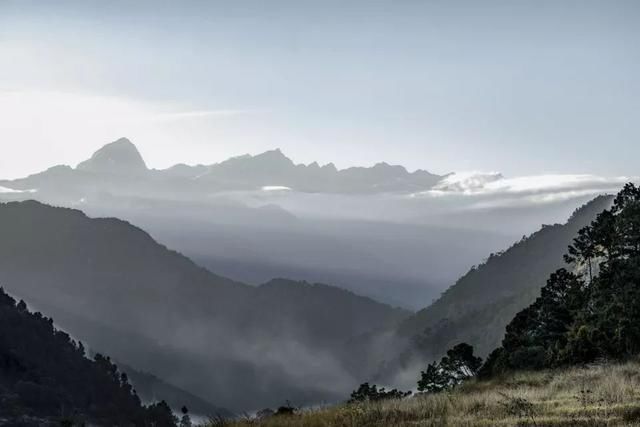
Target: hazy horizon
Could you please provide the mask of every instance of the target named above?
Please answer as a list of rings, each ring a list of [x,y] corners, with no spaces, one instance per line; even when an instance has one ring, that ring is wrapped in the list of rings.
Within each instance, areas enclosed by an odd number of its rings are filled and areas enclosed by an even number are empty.
[[[340,168],[386,162],[441,174],[457,171],[497,171],[509,176],[548,174],[593,174],[605,176],[635,176],[640,128],[635,117],[640,105],[640,59],[634,46],[640,35],[636,22],[640,6],[634,2],[450,2],[325,2],[321,5],[304,2],[188,2],[179,4],[138,2],[26,2],[4,1],[0,3],[0,114],[0,147],[12,153],[0,159],[3,178],[13,178],[40,171],[53,164],[77,164],[105,143],[125,135],[137,144],[151,168],[163,168],[176,163],[211,164],[243,153],[257,153],[278,147],[297,163],[334,163]],[[603,161],[604,151],[625,153]]]

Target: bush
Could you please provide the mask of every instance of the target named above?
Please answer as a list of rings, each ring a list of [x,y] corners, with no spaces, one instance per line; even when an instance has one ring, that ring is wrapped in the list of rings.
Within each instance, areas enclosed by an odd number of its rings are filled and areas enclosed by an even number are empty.
[[[405,392],[396,389],[388,390],[388,391],[384,388],[379,388],[375,385],[369,385],[369,383],[362,383],[356,391],[352,392],[348,403],[378,401],[392,399],[401,399],[409,396],[413,393],[411,391]]]

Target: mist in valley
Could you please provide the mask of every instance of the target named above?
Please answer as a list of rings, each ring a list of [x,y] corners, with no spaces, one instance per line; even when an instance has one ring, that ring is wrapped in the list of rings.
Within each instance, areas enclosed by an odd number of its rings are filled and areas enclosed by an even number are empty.
[[[53,316],[60,327],[91,346],[136,369],[141,369],[225,409],[238,412],[276,406],[287,399],[300,405],[337,402],[368,378],[379,378],[387,384],[407,387],[421,366],[411,358],[397,366],[399,349],[412,349],[412,337],[398,332],[401,322],[428,305],[468,270],[546,223],[564,222],[580,203],[616,187],[622,178],[607,179],[589,176],[564,176],[565,184],[540,187],[540,179],[513,181],[496,174],[448,175],[417,192],[412,183],[391,191],[375,190],[379,183],[411,175],[403,168],[392,168],[394,175],[378,177],[375,168],[358,170],[360,191],[296,191],[296,180],[306,179],[305,167],[293,165],[282,153],[278,158],[298,174],[285,179],[280,165],[260,156],[239,158],[223,169],[229,177],[229,188],[212,187],[200,177],[219,166],[199,167],[196,177],[149,169],[132,142],[123,139],[108,145],[75,168],[59,166],[22,179],[1,182],[5,201],[33,200],[76,209],[59,211],[31,202],[5,205],[4,268],[1,279],[5,288]],[[259,164],[261,174],[242,180],[243,163]],[[39,257],[36,250],[56,251],[55,258]],[[335,173],[338,181],[352,178]]]
[[[386,417],[361,408],[390,398],[417,402],[406,393],[451,391],[464,381],[514,368],[544,369],[637,355],[635,291],[638,250],[639,157],[640,63],[633,47],[640,38],[638,7],[630,2],[433,2],[159,1],[63,2],[0,0],[0,425],[144,425],[188,427],[210,416],[239,419],[267,408],[305,414],[297,409],[325,407],[372,417],[349,425],[373,425]],[[618,408],[620,418],[639,415],[640,408]],[[422,416],[409,424],[444,420]]]

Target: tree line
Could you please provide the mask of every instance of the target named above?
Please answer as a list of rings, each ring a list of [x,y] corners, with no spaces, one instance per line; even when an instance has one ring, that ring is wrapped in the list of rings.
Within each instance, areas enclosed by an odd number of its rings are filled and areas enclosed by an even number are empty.
[[[63,425],[83,425],[88,423],[101,425],[146,426],[166,427],[175,425],[177,421],[168,405],[163,401],[144,406],[131,385],[126,374],[121,372],[109,357],[97,353],[92,360],[87,358],[84,346],[79,342],[72,340],[68,334],[55,328],[52,319],[29,311],[24,301],[17,302],[0,287],[0,417],[20,425],[41,425],[45,420]]]
[[[484,362],[473,354],[473,347],[465,343],[457,344],[438,362],[428,364],[417,383],[417,391],[436,393],[453,388],[476,375],[481,381],[514,370],[536,370],[591,363],[602,360],[621,361],[640,354],[640,188],[629,182],[615,197],[612,207],[601,212],[592,223],[579,230],[564,257],[567,267],[560,268],[550,275],[538,298],[529,306],[517,313],[507,326],[501,346],[491,352]],[[408,393],[395,390],[385,393],[366,383],[351,395],[350,402],[405,397]]]

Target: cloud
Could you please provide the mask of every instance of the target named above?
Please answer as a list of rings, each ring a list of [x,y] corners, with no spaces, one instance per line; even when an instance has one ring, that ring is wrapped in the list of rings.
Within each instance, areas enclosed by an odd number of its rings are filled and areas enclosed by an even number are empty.
[[[488,184],[503,179],[503,175],[497,172],[490,172],[486,173],[480,172],[462,172],[449,175],[437,184],[432,190],[432,194],[456,192],[461,192],[467,194],[483,189]]]
[[[272,186],[264,186],[261,188],[263,191],[272,192],[287,191],[291,191],[293,190],[289,187],[285,186],[278,186],[274,185]]]
[[[0,108],[19,120],[29,120],[46,114],[52,122],[61,116],[111,124],[190,119],[198,119],[235,116],[257,112],[257,110],[241,109],[223,109],[185,110],[183,106],[169,103],[153,103],[124,97],[54,91],[0,91]]]
[[[457,173],[447,177],[432,189],[428,191],[414,194],[413,197],[443,197],[467,199],[467,208],[476,209],[523,206],[523,205],[552,203],[600,194],[617,192],[628,181],[638,182],[639,177],[620,176],[616,177],[605,177],[587,174],[552,174],[534,175],[508,178],[499,173],[465,172],[467,173]]]
[[[209,110],[189,111],[177,112],[161,113],[153,115],[150,119],[162,121],[167,120],[197,119],[224,117],[231,117],[241,115],[257,113],[257,110],[241,109],[222,109],[218,110]]]
[[[0,186],[0,194],[6,193],[7,194],[11,194],[30,193],[34,193],[37,191],[33,189],[25,190],[18,190],[4,187]]]
[[[251,115],[250,122],[254,122],[258,110],[227,108],[214,109],[164,102],[155,102],[127,97],[59,91],[18,90],[0,91],[0,148],[10,148],[12,156],[0,157],[0,168],[3,178],[16,178],[43,170],[54,164],[74,165],[85,159],[103,144],[124,136],[135,142],[150,166],[158,168],[168,167],[176,162],[176,152],[184,154],[180,161],[197,163],[205,161],[213,155],[223,158],[235,153],[233,146],[226,142],[235,140],[232,133],[240,129],[253,129],[240,120]]]
[[[552,193],[579,192],[590,192],[615,191],[626,182],[637,179],[637,177],[604,177],[584,174],[578,175],[565,174],[563,175],[557,174],[555,175],[545,175],[527,176],[512,178],[506,178],[487,183],[480,191],[482,193],[497,193],[537,195],[542,195]]]

